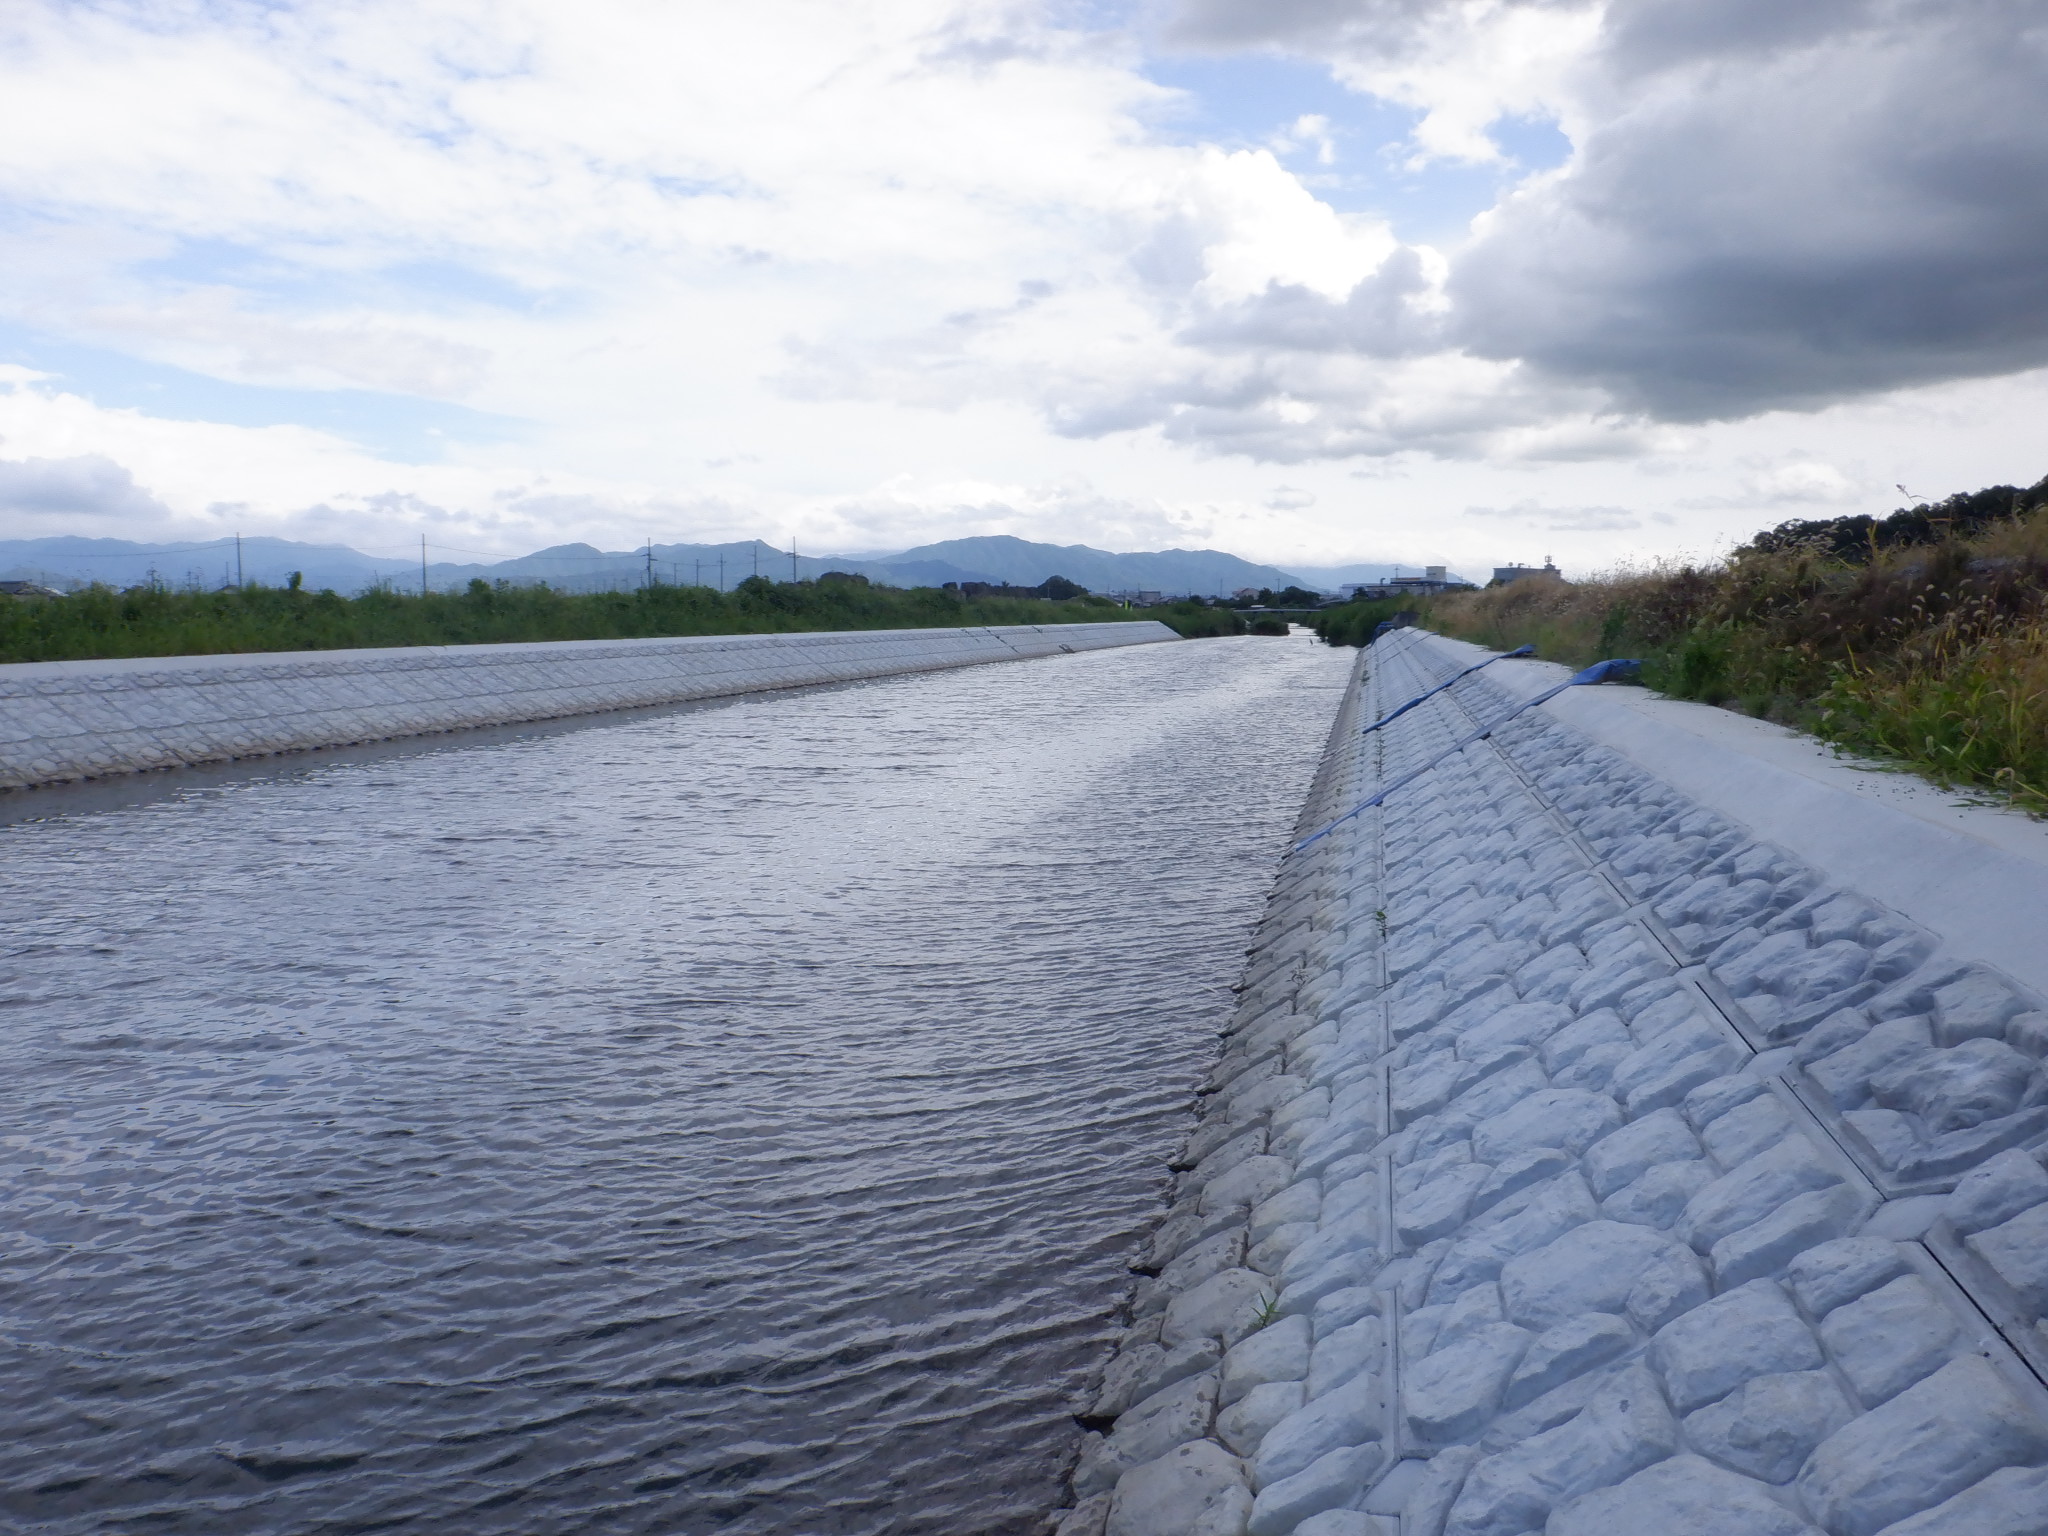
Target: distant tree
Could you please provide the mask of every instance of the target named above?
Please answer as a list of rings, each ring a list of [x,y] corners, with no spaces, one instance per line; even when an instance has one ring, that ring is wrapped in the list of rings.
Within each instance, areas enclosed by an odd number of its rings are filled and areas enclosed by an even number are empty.
[[[1040,595],[1048,599],[1062,601],[1086,595],[1089,590],[1062,576],[1055,574],[1042,583],[1038,589]]]
[[[2002,520],[2017,518],[2048,504],[2048,477],[2027,489],[2000,484],[1975,492],[1955,494],[1940,502],[1898,509],[1882,520],[1863,514],[1831,519],[1787,521],[1758,534],[1734,552],[1739,556],[1745,552],[1774,553],[1810,550],[1852,563],[1867,563],[1875,551],[1897,547],[1935,544],[1952,537],[1966,537]]]

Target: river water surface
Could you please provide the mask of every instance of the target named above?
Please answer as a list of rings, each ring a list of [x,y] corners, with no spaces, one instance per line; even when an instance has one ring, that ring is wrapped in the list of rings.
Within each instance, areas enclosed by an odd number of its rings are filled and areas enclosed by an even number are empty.
[[[999,665],[0,799],[0,1344],[0,1527],[46,1533],[941,1533],[1037,1531],[1078,1441],[1072,1417],[1100,1365],[1232,981],[1335,708],[1350,657],[1294,636],[1161,645]]]

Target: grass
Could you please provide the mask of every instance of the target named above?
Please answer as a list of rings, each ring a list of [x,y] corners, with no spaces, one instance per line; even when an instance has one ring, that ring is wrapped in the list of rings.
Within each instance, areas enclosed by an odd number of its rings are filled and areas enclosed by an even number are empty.
[[[1500,650],[1531,642],[1543,657],[1574,666],[1621,654],[1644,659],[1643,682],[1671,696],[1720,705],[1804,729],[1849,750],[1890,761],[1946,786],[1978,790],[2039,815],[2048,813],[2048,479],[2026,491],[2000,486],[1894,516],[1789,524],[1759,535],[1724,562],[1620,572],[1576,583],[1538,577],[1413,604],[1426,627]],[[1393,604],[1360,604],[1332,611],[1319,628],[1330,643],[1363,644]]]
[[[1236,614],[1191,603],[1127,610],[1099,597],[1056,601],[984,597],[965,600],[935,587],[901,590],[830,576],[816,581],[776,583],[754,576],[726,594],[702,586],[656,586],[628,592],[571,594],[544,587],[472,582],[463,593],[408,594],[373,589],[351,599],[329,591],[247,586],[214,592],[140,588],[120,592],[99,585],[61,599],[0,599],[0,661],[17,662],[122,657],[808,631],[1160,620],[1185,636],[1243,632]]]

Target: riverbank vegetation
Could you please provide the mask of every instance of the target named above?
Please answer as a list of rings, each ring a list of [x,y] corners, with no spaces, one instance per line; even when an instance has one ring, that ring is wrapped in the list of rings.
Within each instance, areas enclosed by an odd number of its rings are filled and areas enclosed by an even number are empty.
[[[1540,656],[1575,666],[1610,656],[1641,656],[1645,683],[1672,696],[1723,705],[1804,729],[1847,749],[1900,763],[1942,784],[1983,790],[2038,814],[2048,814],[2048,478],[2028,489],[2000,486],[1877,518],[1861,517],[1787,523],[1758,535],[1718,564],[1678,564],[1572,582],[1540,577],[1409,604],[1425,627],[1498,649],[1534,643]],[[1331,644],[1362,644],[1397,605],[1359,603],[1328,611],[1318,629]]]
[[[119,591],[98,585],[62,598],[0,599],[0,662],[148,656],[808,631],[1069,623],[1158,619],[1185,636],[1237,633],[1244,627],[1234,614],[1187,602],[1134,610],[1083,592],[1058,601],[1024,596],[972,596],[935,588],[897,589],[870,585],[864,578],[828,573],[814,581],[776,583],[753,576],[728,593],[701,586],[654,585],[627,592],[565,593],[545,587],[471,582],[465,591],[421,594],[375,588],[352,598],[321,591],[251,585],[217,591],[183,591],[151,586]]]

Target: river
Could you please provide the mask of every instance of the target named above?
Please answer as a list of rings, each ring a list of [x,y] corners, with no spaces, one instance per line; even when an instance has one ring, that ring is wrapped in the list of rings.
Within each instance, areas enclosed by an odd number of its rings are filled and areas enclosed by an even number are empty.
[[[1078,1442],[1072,1417],[1106,1355],[1141,1234],[1162,1210],[1165,1170],[1353,656],[1296,634],[1105,651],[0,797],[0,1158],[1,1525],[39,1533],[729,1533],[758,1536],[1037,1532]]]

